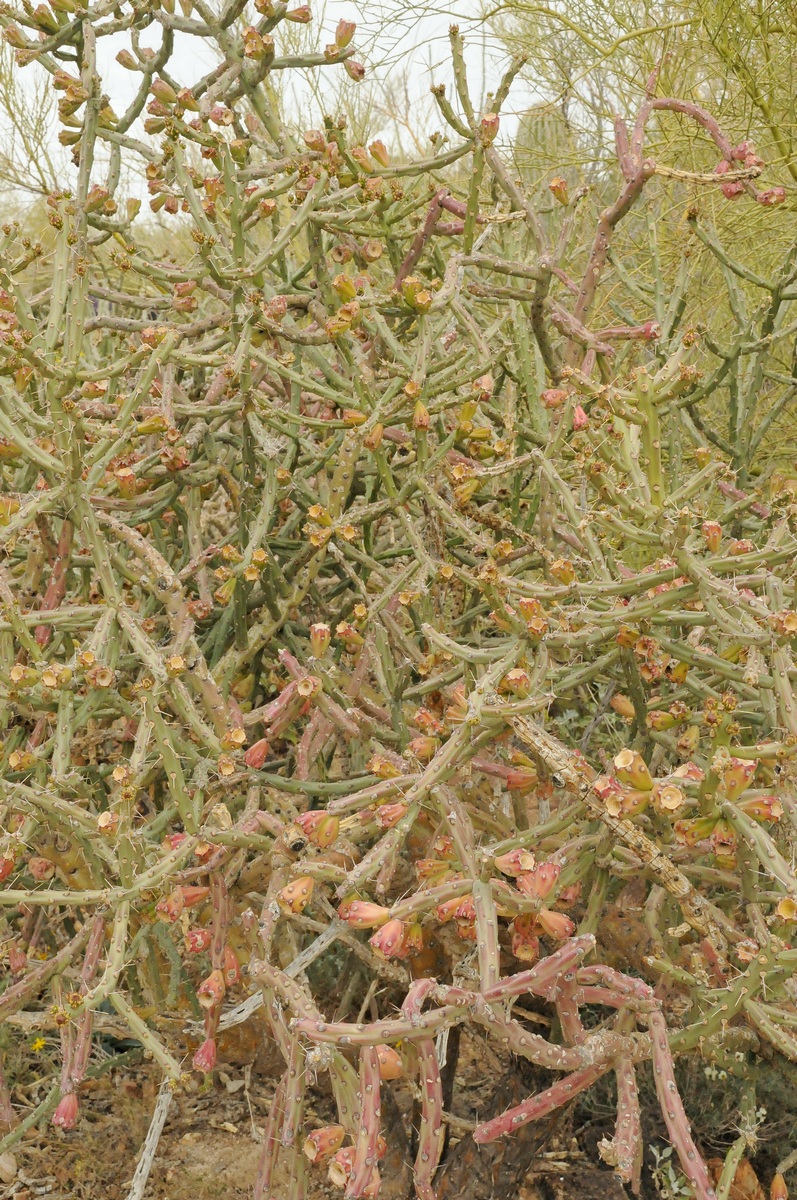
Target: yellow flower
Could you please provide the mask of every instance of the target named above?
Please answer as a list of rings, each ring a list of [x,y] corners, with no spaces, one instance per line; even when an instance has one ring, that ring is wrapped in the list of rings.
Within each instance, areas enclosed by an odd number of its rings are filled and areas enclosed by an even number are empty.
[[[31,1050],[35,1053],[41,1052],[44,1048],[46,1044],[46,1040],[42,1037],[36,1037],[31,1044]]]

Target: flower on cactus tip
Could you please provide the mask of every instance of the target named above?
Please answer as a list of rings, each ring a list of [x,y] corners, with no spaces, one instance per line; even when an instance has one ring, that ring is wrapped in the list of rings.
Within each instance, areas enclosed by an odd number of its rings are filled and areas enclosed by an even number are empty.
[[[52,1124],[65,1130],[73,1128],[78,1120],[79,1104],[77,1094],[73,1091],[62,1095],[53,1115]]]
[[[341,1147],[345,1138],[345,1130],[343,1126],[336,1124],[317,1129],[308,1135],[303,1144],[303,1152],[310,1162],[314,1163],[323,1161],[333,1156]]]
[[[216,1044],[214,1038],[207,1038],[200,1046],[194,1054],[192,1062],[194,1069],[207,1074],[213,1070],[215,1066],[217,1054]]]
[[[754,777],[758,764],[758,760],[744,760],[731,758],[727,763],[722,771],[721,777],[725,795],[729,801],[734,801],[744,792]]]
[[[536,920],[533,914],[524,914],[515,918],[511,930],[511,949],[513,956],[523,962],[534,963],[539,956],[540,947],[539,939],[534,932],[536,925]]]
[[[792,922],[797,921],[797,900],[793,897],[785,897],[779,901],[776,909],[777,915],[782,919],[788,922]]]

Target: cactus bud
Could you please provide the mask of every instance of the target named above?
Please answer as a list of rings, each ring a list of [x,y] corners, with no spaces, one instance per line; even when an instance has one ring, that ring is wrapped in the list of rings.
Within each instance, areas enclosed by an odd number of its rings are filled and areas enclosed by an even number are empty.
[[[351,59],[344,60],[344,68],[351,79],[356,82],[361,82],[365,75],[365,67],[361,63]]]
[[[400,1055],[393,1047],[386,1045],[377,1045],[376,1050],[381,1081],[391,1081],[400,1078],[403,1073],[403,1062]]]
[[[328,1177],[334,1185],[340,1188],[346,1187],[352,1174],[355,1150],[351,1145],[337,1151],[330,1160],[328,1171]]]
[[[301,913],[309,902],[312,896],[315,881],[310,876],[302,876],[292,881],[277,893],[277,898],[280,905],[287,913]]]
[[[556,580],[565,585],[571,584],[576,578],[574,567],[571,560],[560,558],[553,561],[550,565],[550,573]]]
[[[561,873],[561,866],[552,862],[543,862],[534,867],[532,871],[520,873],[517,878],[517,887],[523,894],[541,899],[547,897],[555,886]]]
[[[356,31],[356,23],[341,18],[337,26],[335,36],[335,45],[341,50],[347,48],[351,42]]]
[[[310,1162],[321,1162],[333,1156],[341,1147],[345,1138],[345,1130],[343,1126],[335,1124],[320,1128],[308,1135],[303,1144],[303,1152]]]
[[[390,913],[389,909],[369,901],[356,900],[341,906],[338,911],[340,916],[353,927],[362,929],[377,928],[385,924],[390,918]]]
[[[28,860],[28,868],[31,875],[39,882],[43,882],[52,878],[55,872],[54,864],[44,857],[34,856]]]
[[[200,1046],[195,1053],[193,1057],[192,1064],[195,1070],[205,1073],[211,1072],[215,1066],[217,1054],[216,1044],[214,1038],[207,1038]]]
[[[482,118],[480,126],[480,139],[483,146],[488,147],[495,141],[500,127],[500,119],[498,114],[490,112]]]
[[[568,400],[568,392],[560,388],[550,388],[543,391],[540,395],[540,400],[544,407],[551,409],[555,409],[560,407]]]
[[[567,181],[562,177],[556,176],[550,180],[548,186],[550,191],[559,204],[563,205],[567,205],[569,197]]]
[[[757,193],[755,198],[758,203],[765,207],[776,206],[784,202],[786,198],[786,194],[785,189],[781,186],[777,186]]]
[[[260,769],[263,765],[269,752],[270,747],[267,739],[263,738],[253,744],[246,752],[244,756],[244,761],[247,766],[254,769]]]
[[[327,848],[335,842],[338,836],[340,823],[339,818],[323,810],[311,810],[297,816],[296,822],[301,828],[310,842],[321,848]]]
[[[582,405],[576,404],[573,411],[572,426],[574,432],[578,432],[588,427],[589,423],[589,417]]]
[[[536,862],[532,853],[522,848],[517,848],[501,855],[495,856],[493,861],[498,870],[509,877],[517,877],[524,872],[530,872],[535,868]]]
[[[191,953],[198,953],[203,952],[209,949],[212,941],[212,935],[210,930],[198,928],[187,930],[185,934],[185,942],[186,950]]]
[[[331,638],[331,633],[330,626],[324,623],[316,623],[310,626],[310,643],[313,657],[319,659],[323,657],[329,647]]]
[[[744,760],[731,758],[722,771],[721,777],[725,796],[729,801],[734,801],[744,792],[754,777],[758,764],[758,760]]]
[[[201,1006],[206,1009],[210,1009],[221,1003],[225,994],[224,976],[222,970],[216,969],[211,972],[209,976],[202,981],[197,990],[197,998]]]
[[[52,1119],[52,1125],[67,1130],[73,1128],[77,1121],[79,1109],[79,1101],[75,1092],[71,1091],[62,1096],[54,1112]]]
[[[369,943],[376,953],[385,958],[398,957],[403,957],[405,928],[404,923],[396,918],[392,918],[379,928],[375,934],[369,939]]]
[[[788,1191],[784,1177],[780,1172],[773,1177],[770,1189],[770,1200],[788,1200]]]
[[[641,755],[636,751],[624,749],[614,757],[614,766],[619,780],[638,790],[649,791],[653,788],[653,780]]]
[[[759,821],[779,821],[783,814],[783,806],[776,796],[760,795],[739,802],[737,807],[752,819]]]
[[[537,916],[538,923],[545,933],[558,940],[563,940],[572,936],[575,930],[575,923],[564,914],[545,909],[541,909]]]

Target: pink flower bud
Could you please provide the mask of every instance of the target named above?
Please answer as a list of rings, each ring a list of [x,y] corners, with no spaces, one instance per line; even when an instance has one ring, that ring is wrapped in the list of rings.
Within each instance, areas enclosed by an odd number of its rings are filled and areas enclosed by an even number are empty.
[[[246,752],[244,756],[244,761],[247,766],[254,769],[260,769],[263,765],[269,752],[270,747],[267,739],[263,738],[253,744]]]
[[[351,42],[356,31],[356,23],[341,19],[337,26],[335,36],[335,43],[338,49],[346,49]]]
[[[52,1118],[53,1125],[67,1130],[73,1128],[77,1121],[79,1109],[79,1101],[75,1092],[68,1092],[62,1096],[56,1108]]]
[[[211,944],[212,936],[210,930],[204,929],[191,929],[186,932],[185,937],[185,942],[186,950],[191,953],[199,953],[208,950]]]
[[[402,802],[396,802],[378,806],[375,810],[374,815],[374,819],[381,829],[385,830],[391,828],[396,825],[407,812],[407,805]]]
[[[195,1053],[193,1057],[192,1063],[195,1070],[205,1073],[211,1072],[215,1066],[217,1054],[216,1044],[214,1038],[207,1038],[200,1046]]]
[[[482,145],[488,147],[494,142],[499,130],[500,124],[500,119],[497,113],[486,113],[482,119],[480,129],[480,134]]]
[[[11,857],[5,856],[0,856],[0,882],[4,881],[12,872],[16,861]]]
[[[184,908],[184,900],[181,888],[177,888],[166,897],[160,900],[157,904],[155,910],[159,917],[168,922],[173,923],[177,921],[182,913]]]
[[[216,969],[200,984],[197,990],[197,998],[201,1006],[206,1009],[211,1009],[223,1000],[225,993],[224,977],[222,970]]]
[[[571,937],[575,930],[574,922],[564,914],[541,908],[537,918],[540,926],[546,934],[556,939],[561,940]]]
[[[335,1124],[314,1130],[305,1140],[303,1146],[303,1152],[310,1162],[321,1162],[333,1156],[341,1147],[345,1138],[345,1130],[343,1126]]]
[[[533,870],[536,864],[534,854],[522,848],[517,848],[498,856],[493,859],[494,864],[502,874],[512,877],[517,877],[523,872],[529,872]]]
[[[338,911],[341,917],[354,928],[376,928],[386,923],[391,918],[389,909],[372,902],[356,900],[345,906],[345,913],[342,906]]]
[[[573,412],[572,427],[574,431],[579,431],[585,429],[589,423],[589,417],[585,410],[582,406],[577,404]]]
[[[346,59],[344,63],[344,68],[351,79],[356,82],[361,82],[365,75],[365,67],[360,63],[352,59]]]
[[[210,888],[206,886],[194,885],[185,885],[180,888],[182,895],[184,908],[189,908],[193,907],[207,897],[210,892]]]
[[[539,778],[536,772],[533,768],[520,767],[511,769],[507,772],[505,780],[507,790],[522,795],[534,790],[539,785]]]
[[[391,1081],[400,1077],[403,1073],[403,1061],[400,1055],[393,1047],[386,1045],[380,1045],[376,1047],[379,1068],[380,1080]]]
[[[223,969],[224,981],[227,988],[234,986],[240,979],[241,975],[240,966],[237,958],[231,946],[225,945],[223,953]]]
[[[525,895],[542,899],[548,896],[555,886],[561,872],[561,866],[552,862],[545,862],[536,866],[532,871],[521,874],[517,879],[517,887]]]
[[[540,399],[543,406],[550,409],[554,409],[562,406],[566,401],[568,397],[568,392],[560,388],[550,388],[543,391],[540,395]]]
[[[369,943],[377,954],[385,958],[398,957],[403,957],[403,946],[405,931],[404,923],[398,919],[392,918],[385,923],[376,933],[369,938]]]
[[[295,821],[301,828],[311,843],[321,848],[328,848],[336,841],[339,831],[340,822],[339,818],[322,810],[313,810],[300,814]]]

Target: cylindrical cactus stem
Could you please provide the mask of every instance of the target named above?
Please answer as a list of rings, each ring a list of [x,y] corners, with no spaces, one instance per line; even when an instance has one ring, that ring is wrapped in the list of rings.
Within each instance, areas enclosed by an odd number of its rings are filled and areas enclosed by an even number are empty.
[[[407,1017],[420,1013],[424,1001],[429,995],[436,993],[438,986],[436,980],[429,978],[421,978],[414,981],[410,986],[401,1007],[402,1014]]]
[[[678,1156],[683,1171],[694,1192],[695,1200],[716,1200],[716,1194],[704,1162],[692,1138],[690,1128],[677,1087],[664,1017],[660,1012],[652,1012],[649,1018],[654,1079],[658,1098],[670,1138]]]
[[[474,1018],[513,1052],[540,1066],[553,1070],[576,1071],[584,1066],[585,1056],[581,1048],[556,1045],[523,1027],[519,1022],[506,1017],[494,1007],[486,1003],[482,996],[474,996],[472,1010]]]
[[[608,1063],[593,1065],[566,1076],[541,1093],[531,1097],[497,1117],[478,1126],[473,1135],[476,1143],[487,1143],[514,1132],[528,1123],[554,1111],[585,1090],[610,1069]]]
[[[630,1059],[620,1057],[615,1066],[617,1085],[617,1118],[613,1147],[616,1158],[615,1168],[622,1182],[630,1184],[634,1195],[639,1195],[643,1152],[640,1109],[635,1067]]]
[[[481,880],[474,880],[472,894],[474,906],[480,983],[482,990],[495,986],[499,982],[500,972],[500,953],[498,935],[498,918],[490,884]]]
[[[444,1140],[442,1083],[435,1045],[431,1037],[419,1041],[416,1046],[419,1066],[419,1079],[421,1090],[421,1116],[418,1134],[418,1147],[413,1170],[415,1189],[419,1200],[436,1200],[432,1185],[442,1152]]]
[[[221,871],[213,871],[210,876],[211,898],[213,914],[212,919],[211,933],[212,937],[210,951],[211,963],[214,970],[223,970],[225,964],[224,959],[224,948],[226,940],[230,908],[228,890],[224,876]]]
[[[625,996],[635,996],[642,999],[651,999],[653,995],[653,989],[644,980],[627,975],[603,964],[598,964],[579,968],[576,977],[579,984],[584,985],[603,984],[611,990]]]
[[[327,1023],[318,1019],[298,1018],[292,1022],[292,1027],[311,1041],[341,1045],[371,1046],[383,1043],[389,1044],[403,1039],[414,1041],[435,1035],[461,1018],[465,1013],[465,1008],[457,1006],[445,1006],[409,1019],[397,1018],[368,1025],[337,1022]]]
[[[321,1015],[304,989],[280,969],[263,960],[250,964],[249,972],[251,976],[265,984],[268,988],[279,995],[281,1001],[299,1016],[313,1022],[321,1021]]]
[[[483,995],[489,1003],[505,1000],[529,992],[547,999],[562,974],[579,962],[594,948],[595,939],[592,934],[571,938],[552,954],[529,969],[499,981],[493,986],[484,990]]]
[[[381,1109],[381,1082],[378,1052],[374,1046],[363,1047],[360,1053],[359,1093],[360,1109],[360,1120],[358,1133],[356,1138],[352,1169],[345,1193],[346,1200],[353,1200],[367,1194],[377,1170]]]
[[[578,1008],[580,990],[576,984],[574,972],[567,972],[556,988],[554,995],[555,1006],[564,1039],[573,1046],[579,1046],[586,1038],[586,1032],[580,1018]]]
[[[300,1132],[303,1118],[305,1089],[305,1054],[297,1034],[291,1036],[289,1056],[285,1073],[286,1081],[283,1104],[283,1118],[280,1139],[283,1146],[292,1146]]]
[[[28,969],[22,979],[8,987],[0,997],[0,1020],[4,1020],[23,1007],[30,999],[36,995],[52,976],[61,971],[73,960],[87,942],[93,926],[87,921],[79,931],[62,949],[46,962]]]
[[[341,1053],[333,1050],[330,1064],[328,1070],[341,1124],[352,1141],[356,1141],[360,1125],[360,1105],[358,1077],[351,1065]]]
[[[272,1200],[272,1179],[280,1144],[278,1132],[283,1113],[283,1107],[287,1081],[287,1071],[281,1078],[275,1091],[264,1130],[262,1143],[256,1173],[253,1200]]]

